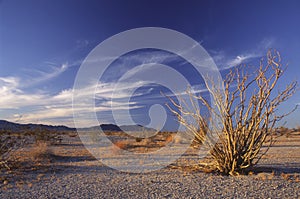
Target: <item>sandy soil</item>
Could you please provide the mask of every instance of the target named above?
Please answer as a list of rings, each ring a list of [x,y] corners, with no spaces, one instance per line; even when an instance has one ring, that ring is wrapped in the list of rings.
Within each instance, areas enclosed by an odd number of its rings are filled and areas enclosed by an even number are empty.
[[[277,142],[260,162],[254,170],[253,174],[245,176],[231,177],[205,173],[198,171],[184,169],[176,167],[167,167],[154,172],[138,174],[123,172],[109,168],[94,158],[83,146],[78,136],[70,135],[64,135],[61,143],[54,145],[48,146],[46,150],[41,147],[36,149],[35,153],[45,150],[48,154],[41,157],[32,164],[29,164],[31,155],[34,156],[32,152],[33,147],[27,147],[18,153],[23,159],[22,165],[13,172],[9,172],[1,173],[1,179],[0,198],[222,198],[300,198],[300,133],[295,133],[288,137],[284,136],[280,137]],[[196,162],[197,158],[195,151],[191,151],[179,160],[174,165],[185,163]],[[140,151],[143,150],[142,143],[134,141],[135,147],[128,149]],[[170,138],[167,136],[160,139],[162,147]],[[126,142],[115,141],[121,147],[126,147]],[[118,150],[114,153],[118,154]]]

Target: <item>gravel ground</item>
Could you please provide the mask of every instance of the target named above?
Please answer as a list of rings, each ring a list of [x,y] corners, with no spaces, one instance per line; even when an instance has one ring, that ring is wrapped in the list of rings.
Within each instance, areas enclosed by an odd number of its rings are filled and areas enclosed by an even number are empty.
[[[3,198],[94,198],[300,198],[300,185],[298,181],[283,179],[281,175],[276,175],[270,179],[265,179],[259,175],[235,177],[223,176],[201,173],[190,173],[186,174],[179,170],[167,169],[156,172],[145,174],[135,174],[121,173],[117,171],[106,168],[79,168],[85,172],[72,171],[67,169],[56,173],[52,173],[45,176],[39,181],[35,182],[30,186],[25,184],[22,186],[10,188],[6,190],[1,190],[0,197]],[[272,174],[264,174],[265,177]]]
[[[257,169],[258,173],[251,175],[234,177],[198,172],[193,171],[189,172],[178,169],[165,168],[161,170],[149,173],[136,174],[120,172],[101,165],[99,166],[95,160],[84,161],[84,158],[80,158],[76,161],[70,157],[65,160],[37,170],[24,172],[18,175],[14,174],[14,179],[1,185],[0,194],[0,198],[104,198],[300,198],[300,146],[300,142],[298,141],[284,145],[278,145],[272,148],[268,154],[267,158],[263,160]]]

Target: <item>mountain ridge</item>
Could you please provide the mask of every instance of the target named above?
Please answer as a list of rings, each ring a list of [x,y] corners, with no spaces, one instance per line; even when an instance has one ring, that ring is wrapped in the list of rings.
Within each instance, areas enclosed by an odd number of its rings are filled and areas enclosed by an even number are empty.
[[[5,131],[19,132],[29,130],[39,130],[60,131],[76,131],[76,128],[69,127],[64,125],[54,125],[36,124],[30,123],[26,124],[22,124],[5,120],[0,120],[0,130]],[[84,130],[89,131],[98,130],[100,126],[103,131],[151,131],[156,131],[156,129],[145,127],[141,125],[123,125],[119,126],[114,124],[102,124],[99,126],[95,126],[83,128],[79,128],[78,130]]]

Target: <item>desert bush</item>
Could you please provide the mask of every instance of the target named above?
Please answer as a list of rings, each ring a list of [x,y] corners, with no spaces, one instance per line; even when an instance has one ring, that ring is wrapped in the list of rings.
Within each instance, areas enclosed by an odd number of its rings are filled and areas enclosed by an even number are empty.
[[[277,112],[278,106],[294,94],[297,86],[297,82],[293,82],[280,91],[277,86],[278,80],[282,77],[284,70],[281,64],[280,54],[276,51],[269,50],[265,59],[261,60],[258,70],[252,74],[247,73],[240,67],[233,70],[229,73],[222,84],[224,87],[224,93],[212,81],[212,87],[208,88],[214,103],[213,105],[201,96],[193,93],[188,89],[187,93],[190,97],[192,108],[187,108],[180,104],[189,104],[185,102],[179,104],[170,98],[171,105],[167,105],[176,116],[181,124],[186,127],[187,132],[193,134],[198,142],[203,144],[203,147],[208,147],[209,151],[206,162],[199,163],[199,168],[203,168],[229,175],[236,175],[245,171],[255,165],[267,151],[274,141],[273,137],[274,127],[277,122],[288,114],[280,115]],[[197,108],[196,103],[204,105],[205,109],[210,111],[209,116],[203,114],[202,108]],[[262,145],[267,146],[262,150]],[[191,120],[186,118],[193,118]]]
[[[278,126],[275,130],[275,133],[279,136],[288,135],[289,131],[290,131],[287,127],[281,126],[279,128]]]
[[[42,160],[49,160],[51,155],[53,154],[50,148],[49,147],[49,143],[44,141],[38,141],[38,142],[34,144],[34,145],[30,150],[28,153],[28,154],[32,159],[32,161],[37,162],[41,161]]]
[[[6,168],[7,169],[11,169],[9,164],[9,160],[13,161],[11,156],[12,152],[22,147],[25,141],[25,139],[23,136],[16,134],[11,133],[13,132],[1,131],[0,134],[0,169]]]

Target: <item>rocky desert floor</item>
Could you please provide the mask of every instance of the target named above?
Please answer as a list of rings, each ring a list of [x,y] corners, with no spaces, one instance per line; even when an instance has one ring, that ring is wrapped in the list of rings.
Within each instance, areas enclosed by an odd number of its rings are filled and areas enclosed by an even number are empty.
[[[0,178],[0,198],[126,198],[300,198],[300,132],[287,136],[281,136],[274,145],[249,175],[242,175],[234,177],[221,175],[216,173],[206,173],[193,169],[192,165],[197,163],[197,154],[196,150],[190,150],[178,160],[169,166],[154,171],[136,173],[126,172],[111,168],[95,158],[84,146],[76,133],[65,133],[59,142],[50,144],[41,142],[29,145],[15,152],[19,165],[11,171],[2,171]],[[163,146],[172,139],[168,136],[162,136],[157,138],[154,143],[147,140],[118,139],[118,135],[111,134],[110,136],[115,138],[114,144],[121,148],[125,148],[129,151],[137,153],[149,152]],[[118,163],[121,152],[116,149],[112,149],[112,153],[104,157],[105,161],[111,161],[114,165]],[[137,168],[144,166],[145,162],[141,160]],[[120,168],[125,165],[120,164]]]

